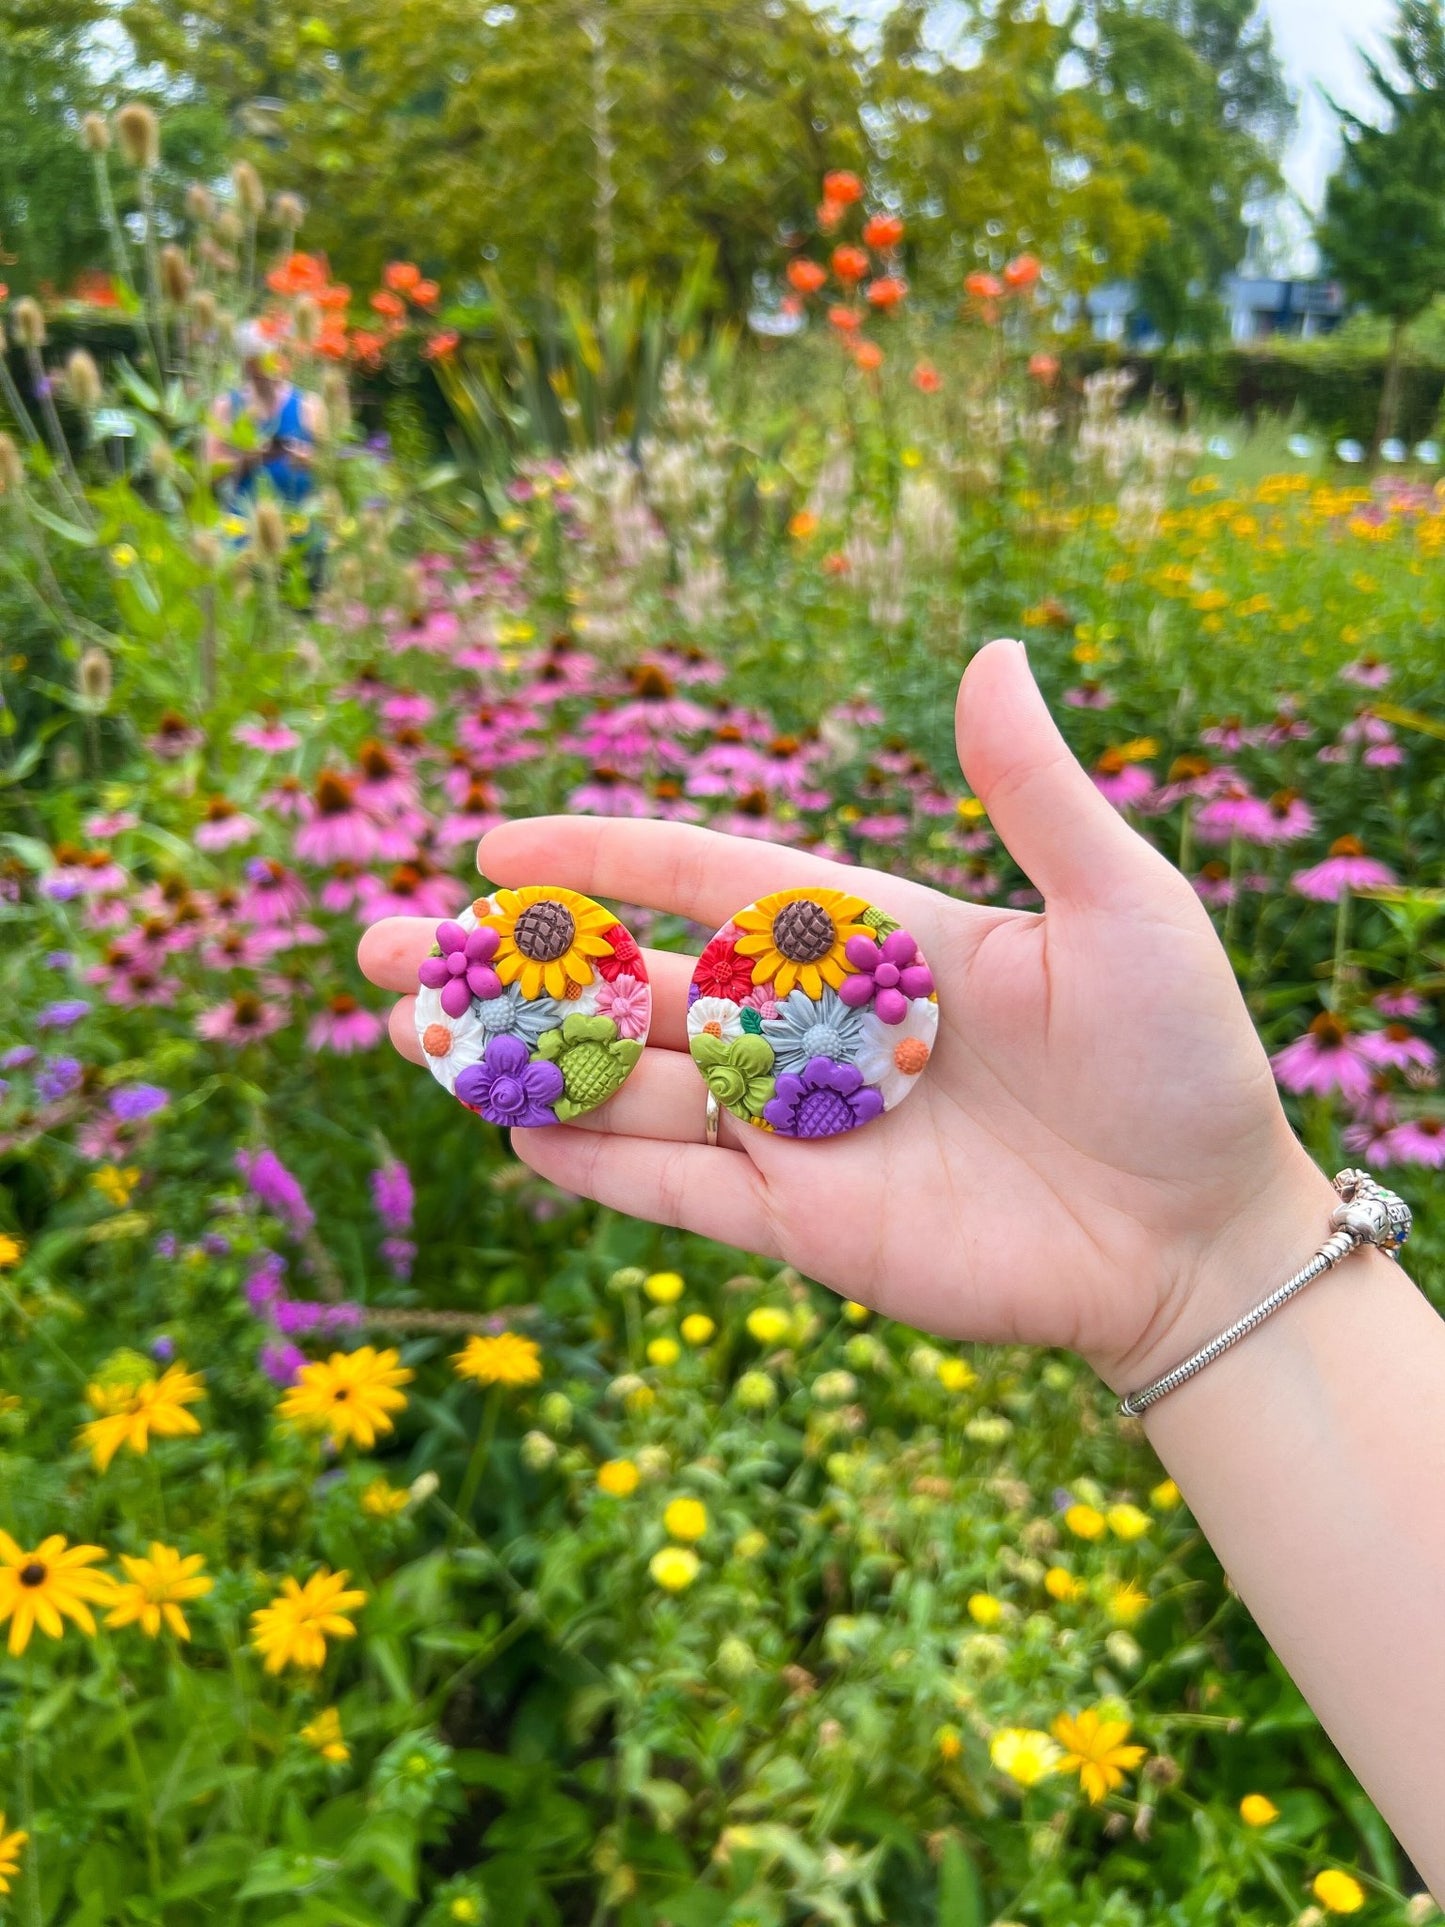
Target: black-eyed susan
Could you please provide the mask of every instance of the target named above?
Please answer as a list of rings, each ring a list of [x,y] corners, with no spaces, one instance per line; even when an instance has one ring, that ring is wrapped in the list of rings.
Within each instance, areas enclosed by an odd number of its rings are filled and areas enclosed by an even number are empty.
[[[990,1759],[995,1769],[1022,1787],[1031,1788],[1058,1770],[1061,1758],[1060,1749],[1048,1733],[1035,1729],[1007,1727],[996,1731],[990,1742]]]
[[[279,1416],[307,1429],[325,1432],[335,1448],[353,1443],[368,1451],[379,1437],[394,1430],[394,1414],[404,1409],[408,1400],[399,1388],[411,1381],[415,1373],[400,1364],[399,1354],[393,1347],[379,1351],[367,1344],[349,1352],[333,1352],[328,1359],[304,1365],[278,1407]]]
[[[328,1763],[338,1765],[347,1763],[351,1756],[351,1750],[344,1737],[339,1710],[333,1706],[324,1709],[299,1730],[299,1738]]]
[[[254,1612],[251,1621],[252,1646],[262,1655],[266,1672],[279,1674],[288,1664],[307,1671],[319,1670],[326,1660],[326,1638],[344,1639],[355,1637],[356,1628],[349,1616],[366,1604],[366,1592],[347,1588],[348,1572],[321,1569],[301,1584],[289,1575],[283,1580],[278,1597],[269,1606]]]
[[[493,1335],[473,1335],[452,1361],[458,1375],[485,1386],[498,1385],[519,1388],[538,1382],[542,1375],[540,1350],[535,1341],[511,1331]]]
[[[1127,1720],[1105,1719],[1097,1709],[1086,1709],[1075,1716],[1061,1713],[1052,1724],[1052,1734],[1063,1750],[1058,1770],[1079,1775],[1081,1787],[1092,1805],[1101,1802],[1124,1782],[1126,1774],[1135,1770],[1147,1754],[1144,1745],[1126,1743],[1132,1727]]]
[[[214,1581],[203,1573],[204,1561],[200,1554],[182,1555],[178,1549],[152,1541],[145,1557],[122,1555],[119,1559],[127,1580],[114,1582],[106,1624],[115,1629],[137,1624],[148,1637],[157,1638],[163,1624],[179,1639],[190,1639],[190,1628],[181,1608],[184,1603],[206,1596],[213,1588]]]
[[[138,1382],[94,1383],[87,1387],[86,1399],[98,1416],[81,1426],[77,1440],[91,1451],[96,1470],[104,1472],[122,1446],[139,1455],[147,1454],[151,1437],[168,1438],[200,1434],[200,1421],[186,1408],[200,1399],[204,1390],[201,1376],[176,1363],[158,1377],[147,1377]]]
[[[0,1232],[0,1271],[15,1269],[23,1260],[26,1249],[24,1241],[9,1233]]]
[[[360,1495],[361,1510],[369,1517],[380,1519],[392,1518],[405,1511],[411,1501],[411,1494],[406,1487],[393,1487],[386,1478],[379,1476],[369,1482]]]
[[[110,1601],[115,1583],[107,1574],[90,1569],[107,1556],[102,1548],[91,1545],[68,1546],[64,1535],[50,1535],[35,1550],[23,1550],[9,1534],[0,1530],[0,1626],[9,1621],[8,1651],[16,1657],[25,1651],[36,1625],[53,1640],[62,1637],[64,1617],[71,1619],[85,1634],[94,1637],[97,1628],[89,1605]]]
[[[852,937],[873,934],[862,918],[868,906],[864,899],[833,889],[812,887],[780,891],[761,898],[735,916],[737,953],[751,960],[754,983],[771,982],[779,1000],[800,986],[809,998],[820,999],[825,985],[836,990],[850,971],[844,948]]]
[[[7,1831],[6,1815],[0,1810],[0,1893],[10,1893],[11,1881],[19,1873],[20,1855],[29,1838],[29,1834],[22,1830]]]
[[[560,1000],[593,982],[596,960],[613,955],[613,946],[606,933],[617,925],[615,917],[588,897],[567,889],[530,886],[518,890],[500,889],[491,900],[479,900],[473,907],[480,927],[495,930],[500,940],[491,964],[504,985],[519,984],[523,998],[532,1001],[544,995]]]

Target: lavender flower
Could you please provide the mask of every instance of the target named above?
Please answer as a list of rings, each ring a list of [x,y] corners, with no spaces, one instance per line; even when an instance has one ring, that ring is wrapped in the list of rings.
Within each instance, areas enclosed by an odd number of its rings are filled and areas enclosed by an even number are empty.
[[[69,1029],[89,1014],[92,1005],[84,999],[76,998],[55,1001],[45,1006],[38,1012],[34,1021],[37,1031]]]
[[[83,1078],[83,1067],[80,1061],[71,1057],[62,1056],[46,1060],[35,1080],[37,1095],[46,1103],[59,1101],[79,1088]]]
[[[266,1148],[256,1152],[239,1151],[236,1155],[236,1164],[253,1194],[265,1209],[280,1221],[298,1238],[310,1231],[315,1223],[315,1216],[298,1181],[282,1164],[273,1150]]]
[[[274,1252],[267,1251],[261,1254],[258,1264],[245,1280],[243,1290],[252,1312],[259,1317],[265,1316],[284,1295],[285,1262]]]
[[[174,1357],[176,1348],[173,1340],[167,1334],[160,1334],[152,1342],[150,1348],[153,1356],[162,1363],[167,1362]]]
[[[12,1071],[26,1068],[36,1060],[38,1053],[33,1046],[21,1045],[11,1048],[0,1055],[0,1071]]]
[[[391,1159],[371,1173],[370,1188],[376,1210],[386,1230],[398,1234],[406,1232],[411,1226],[414,1207],[414,1192],[408,1169],[399,1160]]]
[[[140,1121],[167,1107],[171,1095],[163,1088],[150,1084],[140,1083],[118,1087],[109,1096],[108,1107],[112,1117],[121,1122],[128,1123]]]
[[[399,1237],[391,1237],[383,1240],[381,1247],[382,1254],[389,1267],[398,1278],[406,1282],[410,1277],[418,1246],[411,1240]]]
[[[44,961],[46,967],[58,971],[65,971],[70,969],[75,962],[72,953],[62,950],[57,950],[45,954]]]
[[[262,1348],[260,1362],[262,1370],[278,1387],[285,1388],[290,1386],[306,1362],[305,1355],[292,1343],[269,1343]]]

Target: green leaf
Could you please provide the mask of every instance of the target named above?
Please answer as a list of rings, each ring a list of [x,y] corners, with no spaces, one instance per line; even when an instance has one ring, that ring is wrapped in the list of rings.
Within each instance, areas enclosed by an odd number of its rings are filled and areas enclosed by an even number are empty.
[[[378,1815],[367,1823],[355,1836],[346,1855],[346,1864],[353,1867],[358,1861],[371,1866],[405,1900],[414,1900],[417,1896],[417,1841],[414,1826],[402,1815]]]
[[[55,513],[33,500],[30,505],[30,512],[37,521],[64,540],[77,546],[91,548],[98,546],[98,538],[95,531]]]
[[[938,1895],[938,1927],[984,1927],[986,1916],[982,1886],[976,1866],[960,1842],[952,1838],[945,1843],[940,1860]]]

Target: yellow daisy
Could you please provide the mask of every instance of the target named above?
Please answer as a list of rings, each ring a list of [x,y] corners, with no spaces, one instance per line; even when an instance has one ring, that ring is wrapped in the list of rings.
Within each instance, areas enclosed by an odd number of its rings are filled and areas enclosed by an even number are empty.
[[[380,1351],[367,1344],[349,1352],[333,1352],[328,1360],[303,1365],[278,1408],[279,1415],[307,1428],[326,1432],[334,1447],[355,1443],[369,1451],[378,1435],[394,1430],[393,1413],[403,1410],[408,1400],[398,1388],[411,1381],[415,1373],[399,1364],[399,1354],[393,1347]]]
[[[1052,1724],[1052,1734],[1064,1750],[1059,1770],[1079,1775],[1081,1787],[1092,1805],[1102,1802],[1109,1793],[1123,1784],[1126,1773],[1137,1768],[1148,1750],[1140,1744],[1125,1744],[1131,1730],[1129,1721],[1102,1719],[1097,1709],[1087,1709],[1074,1716],[1060,1714]]]
[[[869,905],[862,899],[836,890],[812,887],[772,893],[735,916],[737,953],[753,960],[753,983],[772,982],[777,998],[787,997],[798,986],[812,999],[820,998],[825,985],[836,989],[849,973],[844,946],[853,936],[873,934],[862,918]]]
[[[90,1448],[96,1468],[104,1473],[122,1445],[141,1456],[147,1453],[151,1435],[164,1438],[199,1434],[200,1422],[185,1408],[203,1397],[202,1377],[177,1363],[159,1377],[143,1379],[139,1384],[92,1384],[87,1388],[86,1399],[99,1416],[80,1427],[77,1441]]]
[[[519,983],[523,997],[531,1001],[543,995],[563,1000],[592,982],[595,959],[613,955],[613,945],[604,934],[616,924],[616,917],[588,897],[566,889],[529,886],[518,890],[500,889],[491,900],[480,900],[472,907],[481,927],[496,930],[501,941],[491,963],[504,985]]]
[[[87,1569],[106,1556],[103,1548],[87,1545],[68,1546],[64,1535],[50,1535],[35,1550],[24,1550],[6,1533],[0,1530],[0,1624],[10,1620],[8,1648],[14,1657],[24,1653],[36,1624],[50,1637],[58,1640],[64,1631],[62,1615],[71,1618],[89,1637],[97,1630],[88,1603],[109,1603],[115,1583],[107,1574]]]
[[[114,1604],[105,1621],[108,1626],[117,1628],[138,1624],[147,1636],[157,1638],[163,1622],[178,1639],[189,1639],[191,1633],[180,1604],[209,1594],[215,1582],[203,1573],[203,1560],[199,1553],[183,1557],[177,1549],[152,1541],[145,1558],[121,1554],[120,1562],[127,1575],[127,1582],[116,1582],[113,1593]]]
[[[319,1712],[314,1719],[300,1729],[299,1738],[318,1753],[322,1759],[331,1764],[345,1764],[351,1757],[350,1747],[345,1740],[338,1708],[331,1706]]]
[[[534,1341],[511,1331],[489,1336],[477,1335],[469,1337],[463,1350],[453,1356],[453,1366],[459,1376],[470,1378],[479,1384],[523,1387],[537,1382],[543,1376],[539,1348]]]
[[[18,1873],[21,1852],[29,1837],[25,1831],[6,1832],[6,1816],[0,1810],[0,1893],[9,1893],[11,1879]]]
[[[326,1661],[326,1638],[354,1638],[356,1629],[349,1616],[365,1604],[368,1596],[364,1591],[346,1588],[347,1571],[332,1572],[323,1567],[301,1586],[292,1576],[285,1577],[276,1601],[252,1614],[252,1646],[263,1655],[266,1672],[279,1673],[289,1664],[305,1670],[317,1671]]]

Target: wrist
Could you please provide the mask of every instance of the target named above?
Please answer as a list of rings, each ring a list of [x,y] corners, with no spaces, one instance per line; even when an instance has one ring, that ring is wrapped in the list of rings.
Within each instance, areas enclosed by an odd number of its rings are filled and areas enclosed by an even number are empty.
[[[1339,1201],[1331,1182],[1293,1138],[1267,1175],[1208,1235],[1184,1241],[1172,1263],[1154,1315],[1128,1352],[1089,1360],[1104,1381],[1122,1395],[1142,1388],[1187,1358],[1259,1304],[1304,1265],[1331,1234],[1331,1212]]]

